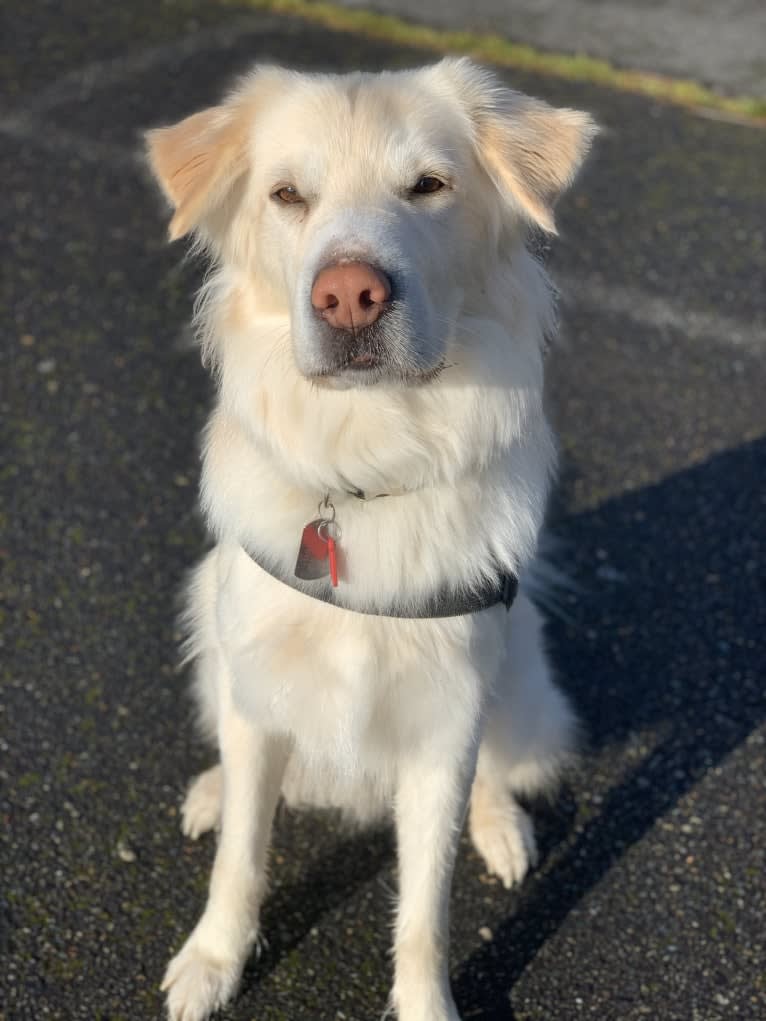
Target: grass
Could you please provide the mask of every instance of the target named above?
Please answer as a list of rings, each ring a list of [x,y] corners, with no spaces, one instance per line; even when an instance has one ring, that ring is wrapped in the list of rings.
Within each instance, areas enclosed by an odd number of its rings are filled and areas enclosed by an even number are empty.
[[[531,46],[514,42],[493,34],[438,29],[391,16],[364,10],[343,8],[321,0],[219,0],[222,5],[253,8],[299,17],[333,30],[350,33],[405,46],[430,50],[439,53],[460,53],[500,66],[541,74],[551,75],[567,80],[593,83],[699,111],[713,112],[724,118],[766,125],[766,100],[755,97],[722,95],[692,80],[676,78],[643,71],[618,68],[606,61],[578,54],[572,55],[539,50]]]

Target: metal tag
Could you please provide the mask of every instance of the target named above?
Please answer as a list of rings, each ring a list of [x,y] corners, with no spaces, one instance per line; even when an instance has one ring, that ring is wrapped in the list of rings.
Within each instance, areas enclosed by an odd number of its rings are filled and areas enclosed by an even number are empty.
[[[330,576],[330,567],[328,559],[328,540],[322,534],[319,528],[326,527],[327,523],[324,519],[318,519],[311,522],[304,527],[294,572],[295,576],[302,580],[316,580]]]

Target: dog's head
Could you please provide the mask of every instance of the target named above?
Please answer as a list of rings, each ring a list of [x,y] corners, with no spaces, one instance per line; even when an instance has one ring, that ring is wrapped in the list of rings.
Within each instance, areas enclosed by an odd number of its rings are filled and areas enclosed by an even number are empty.
[[[493,76],[464,59],[450,59],[418,71],[340,76],[299,74],[272,67],[256,69],[221,105],[147,134],[150,166],[175,210],[169,227],[172,239],[194,232],[224,264],[240,269],[251,280],[261,314],[289,315],[294,358],[302,375],[336,387],[425,382],[438,375],[461,314],[482,315],[487,302],[486,279],[502,245],[523,236],[525,223],[553,232],[553,204],[578,169],[596,128],[586,114],[556,109],[501,86]]]

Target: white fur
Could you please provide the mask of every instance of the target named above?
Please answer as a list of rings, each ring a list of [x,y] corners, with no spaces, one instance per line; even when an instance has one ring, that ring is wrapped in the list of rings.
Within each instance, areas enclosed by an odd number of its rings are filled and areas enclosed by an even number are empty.
[[[466,61],[447,61],[422,71],[374,76],[300,76],[274,69],[257,73],[200,128],[154,132],[153,167],[176,209],[176,234],[193,229],[217,262],[198,310],[207,356],[217,369],[220,396],[205,434],[202,504],[217,544],[191,577],[186,622],[202,728],[218,745],[222,762],[193,783],[183,808],[183,831],[192,838],[220,823],[221,833],[207,907],[188,943],[169,966],[164,984],[173,1021],[201,1020],[233,994],[256,936],[272,817],[280,792],[291,804],[334,805],[362,821],[392,810],[397,828],[400,870],[393,998],[400,1021],[458,1021],[447,978],[448,895],[457,842],[470,801],[470,831],[476,847],[506,885],[521,881],[536,855],[532,823],[513,797],[550,787],[574,749],[574,716],[550,676],[543,649],[540,616],[523,589],[509,615],[502,607],[447,619],[397,619],[348,611],[415,604],[444,585],[473,587],[502,567],[522,574],[534,556],[556,453],[542,407],[543,346],[554,321],[550,286],[524,244],[524,217],[545,223],[553,180],[569,181],[587,145],[556,132],[590,131],[586,117],[533,104],[522,134],[534,137],[531,154],[501,134],[528,110]],[[307,290],[324,259],[358,256],[397,264],[411,279],[401,344],[443,350],[443,365],[431,381],[354,388],[309,380],[317,353]],[[242,546],[255,550],[275,569],[291,574],[301,533],[326,492],[336,506],[343,556],[338,609],[289,588],[255,565]],[[179,191],[173,165],[200,167],[225,132],[229,155],[205,177],[205,194]],[[401,182],[433,169],[450,176],[450,192],[423,206],[402,197]],[[296,176],[309,202],[299,219],[267,198],[270,188]],[[350,485],[374,493],[405,489],[403,494],[364,502],[343,495]]]

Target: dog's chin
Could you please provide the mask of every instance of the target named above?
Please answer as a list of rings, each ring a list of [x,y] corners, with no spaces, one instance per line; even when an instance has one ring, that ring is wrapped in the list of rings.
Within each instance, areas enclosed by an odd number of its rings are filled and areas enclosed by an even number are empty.
[[[426,369],[417,369],[397,366],[378,359],[367,358],[353,361],[344,365],[304,374],[308,380],[318,386],[338,390],[359,389],[377,387],[397,387],[402,388],[424,386],[437,379],[444,367],[443,362]]]
[[[380,365],[371,364],[363,366],[347,366],[333,370],[328,370],[308,377],[318,385],[330,389],[342,390],[367,388],[394,383],[393,375]]]

